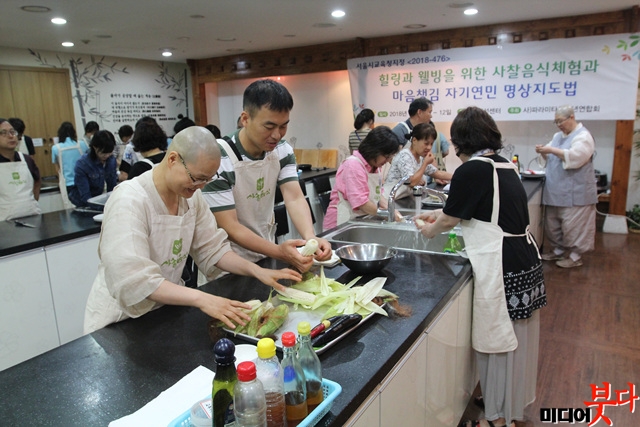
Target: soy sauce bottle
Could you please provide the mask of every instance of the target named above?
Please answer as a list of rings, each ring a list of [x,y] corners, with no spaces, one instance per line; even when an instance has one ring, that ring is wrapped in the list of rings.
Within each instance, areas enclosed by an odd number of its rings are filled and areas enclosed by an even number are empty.
[[[212,393],[213,415],[213,427],[230,427],[235,426],[235,417],[233,409],[234,388],[237,382],[237,375],[235,365],[235,346],[232,341],[226,338],[222,338],[215,343],[214,348],[214,352],[216,364],[216,370],[213,382]]]

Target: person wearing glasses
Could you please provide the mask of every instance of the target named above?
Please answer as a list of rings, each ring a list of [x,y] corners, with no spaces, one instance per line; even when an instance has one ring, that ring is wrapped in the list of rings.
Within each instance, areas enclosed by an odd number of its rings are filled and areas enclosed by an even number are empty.
[[[90,151],[86,153],[76,162],[74,170],[74,185],[69,193],[69,199],[76,207],[83,207],[88,205],[88,200],[93,197],[103,194],[106,185],[107,192],[112,191],[117,184],[117,161],[113,154],[116,143],[115,138],[111,132],[106,130],[102,130],[95,133],[92,137],[90,143]]]
[[[327,230],[335,227],[358,215],[368,214],[373,215],[377,214],[378,205],[385,210],[387,206],[387,201],[382,195],[381,167],[390,162],[398,151],[400,146],[398,140],[392,130],[385,126],[378,126],[370,131],[350,157],[346,158],[337,170],[335,183],[330,196],[330,202],[324,218],[323,229]]]
[[[156,122],[142,122],[137,127],[132,139],[133,151],[138,154],[138,161],[131,166],[128,175],[128,179],[132,179],[151,169],[163,160],[167,147],[167,137],[163,129]]]
[[[306,240],[316,239],[320,245],[315,257],[319,262],[331,257],[331,244],[323,238],[316,238],[309,206],[299,184],[295,157],[292,147],[283,139],[286,132],[293,103],[292,96],[282,84],[270,79],[254,81],[245,90],[243,97],[242,127],[226,138],[217,140],[222,148],[222,161],[215,180],[202,190],[219,226],[226,230],[232,243],[232,249],[253,262],[269,257],[286,262],[301,272],[307,271],[312,265],[314,257],[300,255],[296,247],[304,245]],[[277,187],[281,190],[288,215],[302,239],[290,239],[278,245],[275,241],[276,225],[274,219],[275,196]]]
[[[197,307],[209,316],[220,320],[233,330],[234,323],[243,324],[250,319],[242,310],[251,308],[248,304],[219,297],[185,286],[181,277],[188,255],[192,256],[199,268],[209,279],[216,267],[236,274],[254,277],[269,286],[279,289],[284,287],[276,281],[284,279],[300,282],[301,274],[290,269],[274,270],[262,268],[244,259],[232,251],[225,231],[219,227],[200,191],[215,175],[220,163],[220,150],[212,134],[206,128],[194,126],[181,131],[173,139],[163,160],[150,172],[118,185],[106,202],[99,246],[100,264],[85,309],[84,331],[89,333],[112,323],[141,316],[165,304]]]
[[[554,123],[559,129],[550,142],[545,145],[536,145],[535,150],[546,160],[545,179],[542,202],[545,206],[545,240],[552,247],[542,254],[542,259],[555,262],[558,267],[571,268],[583,265],[582,254],[594,249],[596,225],[595,221],[597,198],[597,187],[593,162],[593,157],[595,150],[595,142],[589,131],[580,123],[576,121],[572,106],[562,106],[556,110]]]
[[[41,213],[38,201],[41,183],[39,170],[34,161],[30,156],[16,150],[19,144],[18,133],[6,119],[0,118],[0,221],[22,217]]]

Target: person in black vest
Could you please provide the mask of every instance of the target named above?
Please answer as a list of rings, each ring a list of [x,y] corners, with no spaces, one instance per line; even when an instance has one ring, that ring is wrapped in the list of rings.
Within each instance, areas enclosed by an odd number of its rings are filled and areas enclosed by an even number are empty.
[[[31,156],[35,155],[35,148],[31,137],[24,134],[26,127],[24,122],[19,118],[9,118],[8,120],[11,125],[18,134],[17,137],[19,143],[18,150],[24,154],[27,154]]]

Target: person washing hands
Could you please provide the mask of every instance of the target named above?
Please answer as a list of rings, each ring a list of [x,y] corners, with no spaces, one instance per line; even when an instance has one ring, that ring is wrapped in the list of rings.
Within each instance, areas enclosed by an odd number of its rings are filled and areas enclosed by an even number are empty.
[[[330,196],[330,202],[323,223],[323,229],[328,230],[357,216],[366,214],[375,215],[379,204],[382,209],[387,209],[387,200],[381,196],[381,169],[383,165],[390,161],[399,150],[399,143],[394,133],[387,126],[379,126],[370,131],[360,144],[357,150],[341,164],[337,171],[335,183]],[[396,219],[400,219],[400,215],[396,212]]]
[[[416,219],[416,225],[425,237],[430,238],[461,224],[467,254],[473,269],[474,284],[472,337],[484,400],[486,419],[461,423],[465,427],[515,426],[515,421],[524,421],[524,410],[535,398],[539,336],[539,309],[547,304],[541,260],[536,243],[530,233],[526,194],[514,165],[496,153],[502,148],[502,136],[491,116],[485,111],[476,107],[470,107],[461,111],[454,120],[451,129],[451,140],[457,155],[463,163],[453,174],[449,196],[443,209],[419,215]]]
[[[115,322],[131,317],[139,317],[164,304],[197,307],[209,316],[220,320],[233,330],[235,323],[244,325],[251,318],[241,309],[250,309],[249,305],[185,287],[181,275],[188,256],[192,256],[199,268],[210,279],[216,267],[236,274],[255,277],[263,283],[278,289],[285,288],[276,281],[283,279],[301,281],[301,274],[290,269],[274,270],[262,268],[246,260],[231,250],[225,231],[217,227],[215,219],[199,191],[215,175],[220,163],[221,153],[213,135],[206,128],[193,126],[184,130],[175,136],[163,160],[152,170],[117,186],[106,203],[99,245],[100,264],[85,308],[84,331],[89,333]]]
[[[204,188],[203,193],[218,223],[228,234],[234,250],[244,258],[254,262],[267,257],[287,262],[300,272],[307,272],[313,264],[314,256],[302,256],[296,248],[311,239],[316,239],[319,245],[315,257],[318,261],[328,260],[332,254],[330,243],[326,239],[316,238],[309,206],[298,181],[296,159],[292,148],[283,138],[287,130],[290,112],[293,107],[293,99],[285,86],[273,80],[265,79],[253,82],[245,90],[243,97],[242,127],[228,137],[218,140],[223,152],[221,165],[213,181]],[[275,241],[274,203],[277,185],[281,191],[286,209],[295,227],[304,240],[292,239],[277,245]]]

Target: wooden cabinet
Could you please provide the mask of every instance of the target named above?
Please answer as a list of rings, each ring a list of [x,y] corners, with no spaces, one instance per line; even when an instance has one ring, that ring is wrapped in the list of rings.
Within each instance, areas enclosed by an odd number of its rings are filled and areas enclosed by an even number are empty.
[[[97,273],[99,261],[98,250],[99,235],[94,235],[78,239],[72,241],[45,247],[48,269],[60,340],[60,344],[64,344],[83,335],[84,312],[88,296]]]
[[[382,427],[380,424],[380,393],[378,388],[375,392],[370,395],[367,399],[345,424],[345,426],[354,427]]]
[[[0,371],[59,346],[59,340],[45,254],[43,249],[35,250],[1,258],[0,263],[0,317]]]

